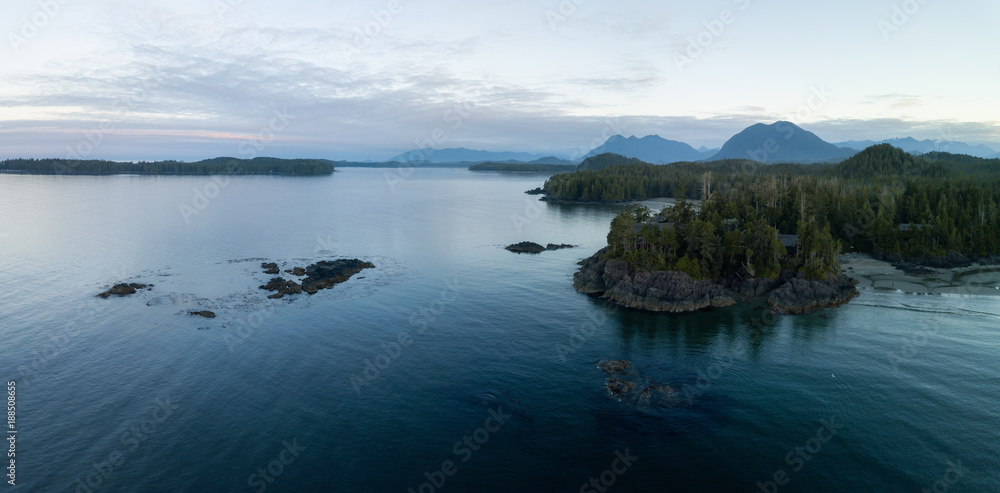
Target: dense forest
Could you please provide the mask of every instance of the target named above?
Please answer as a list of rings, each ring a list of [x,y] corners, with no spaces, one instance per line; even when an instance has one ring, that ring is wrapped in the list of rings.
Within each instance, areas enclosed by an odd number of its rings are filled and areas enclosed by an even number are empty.
[[[786,245],[780,240],[780,231],[756,210],[752,196],[731,190],[727,194],[714,194],[697,209],[680,192],[675,206],[665,208],[657,214],[640,205],[631,206],[620,213],[612,222],[605,258],[624,259],[637,271],[654,271],[665,270],[685,272],[694,279],[718,279],[732,276],[775,279],[785,270],[795,270],[803,273],[808,279],[819,280],[838,275],[840,246],[827,229],[813,218],[799,220],[792,232],[798,235],[795,245]],[[679,190],[685,187],[683,180],[679,185]]]
[[[1000,254],[1000,161],[937,153],[916,157],[886,144],[868,149],[837,165],[764,165],[750,161],[727,161],[665,165],[629,164],[592,171],[555,175],[544,186],[550,200],[594,201],[626,201],[660,197],[702,199],[700,218],[718,228],[722,221],[737,221],[741,225],[755,223],[776,229],[780,234],[803,234],[803,225],[816,230],[821,239],[829,233],[839,250],[865,252],[888,257],[914,260],[943,257],[953,252],[973,257]],[[809,236],[799,239],[803,250],[810,251]],[[770,272],[767,264],[754,267]],[[825,253],[818,260],[828,264]]]
[[[239,175],[263,175],[270,174],[311,176],[332,174],[334,170],[334,165],[327,161],[311,159],[284,159],[261,157],[250,160],[222,157],[194,162],[165,161],[151,162],[118,162],[102,160],[30,159],[14,159],[0,161],[0,171],[36,174],[67,175],[101,175],[124,174],[165,175],[214,175],[218,174]]]
[[[576,165],[541,164],[535,163],[482,163],[473,165],[468,168],[471,171],[513,172],[550,173],[557,173],[576,170]]]

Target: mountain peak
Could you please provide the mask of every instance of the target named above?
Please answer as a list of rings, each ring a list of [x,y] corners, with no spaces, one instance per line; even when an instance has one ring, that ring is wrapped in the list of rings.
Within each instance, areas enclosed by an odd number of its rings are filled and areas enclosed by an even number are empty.
[[[840,161],[853,155],[855,151],[838,147],[823,140],[811,132],[805,130],[792,122],[780,121],[771,124],[758,123],[747,128],[729,140],[711,160],[730,159],[750,159],[766,163],[792,162],[803,163],[812,163]]]
[[[660,164],[687,161],[697,161],[705,158],[705,154],[696,150],[686,143],[665,139],[657,135],[648,135],[641,138],[633,135],[627,138],[620,135],[615,135],[610,138],[601,146],[591,151],[583,157],[587,158],[607,153],[612,153],[629,158],[635,158],[649,163]]]

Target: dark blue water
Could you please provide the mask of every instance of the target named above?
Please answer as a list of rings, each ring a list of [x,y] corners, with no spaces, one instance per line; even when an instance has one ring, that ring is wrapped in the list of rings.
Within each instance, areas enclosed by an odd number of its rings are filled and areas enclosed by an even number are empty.
[[[602,247],[615,207],[551,205],[522,194],[545,178],[471,173],[463,170],[423,170],[386,180],[386,170],[347,169],[327,178],[233,178],[222,187],[201,177],[44,177],[0,175],[0,377],[17,383],[17,491],[602,491],[922,491],[999,491],[1000,478],[1000,297],[918,296],[869,289],[847,307],[801,317],[774,316],[757,305],[678,317],[617,310],[573,291],[570,280],[578,261]],[[256,288],[269,278],[258,267],[265,258],[289,267],[344,256],[372,261],[378,267],[317,296],[270,301]],[[602,389],[601,359],[628,359],[650,380],[671,385],[681,397],[670,406],[640,406],[614,401]],[[580,248],[527,256],[512,255],[501,247],[521,240],[577,244]],[[156,284],[152,290],[128,298],[98,299],[94,295],[121,280]],[[212,320],[186,314],[196,308],[216,311]]]

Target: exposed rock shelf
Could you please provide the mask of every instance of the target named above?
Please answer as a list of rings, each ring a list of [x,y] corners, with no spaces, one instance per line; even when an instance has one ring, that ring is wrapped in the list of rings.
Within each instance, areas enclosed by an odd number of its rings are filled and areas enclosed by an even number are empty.
[[[545,246],[537,243],[525,241],[507,246],[505,249],[515,253],[520,253],[537,254],[546,251],[574,248],[574,245],[564,244],[556,244],[550,243]]]
[[[323,289],[329,289],[340,283],[344,282],[364,269],[375,268],[373,264],[356,259],[341,259],[333,261],[321,261],[305,268],[295,267],[286,271],[298,276],[306,276],[300,284],[292,280],[287,280],[281,277],[272,278],[268,283],[258,288],[275,293],[268,298],[276,299],[288,295],[306,293],[312,295]],[[277,265],[272,263],[263,263],[262,268],[267,269],[264,273],[277,273]]]
[[[681,313],[733,306],[738,301],[733,297],[756,298],[768,295],[768,303],[775,312],[790,314],[802,314],[845,304],[858,295],[854,280],[842,275],[824,281],[811,281],[800,278],[788,271],[779,279],[694,280],[685,273],[670,271],[634,272],[624,260],[605,261],[601,258],[607,251],[603,249],[593,256],[580,262],[581,268],[574,275],[574,286],[579,292],[604,298],[624,307],[655,312]]]
[[[124,283],[120,283],[115,285],[108,290],[97,295],[102,298],[107,298],[113,295],[116,295],[122,297],[129,295],[134,294],[139,290],[151,290],[153,285],[151,284],[147,285],[147,284],[132,283],[128,284]]]

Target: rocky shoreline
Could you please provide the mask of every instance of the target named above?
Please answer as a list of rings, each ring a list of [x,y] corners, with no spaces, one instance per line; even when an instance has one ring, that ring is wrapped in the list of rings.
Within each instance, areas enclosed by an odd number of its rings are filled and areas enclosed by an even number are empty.
[[[603,249],[591,257],[580,262],[580,269],[574,275],[574,286],[579,292],[609,300],[623,307],[655,312],[682,313],[734,306],[738,298],[751,299],[767,296],[768,305],[776,312],[787,314],[806,314],[825,308],[841,306],[859,295],[855,280],[843,275],[825,281],[809,281],[789,270],[777,279],[740,279],[694,280],[685,273],[670,271],[632,272],[627,263],[621,260],[602,260],[607,249]]]

